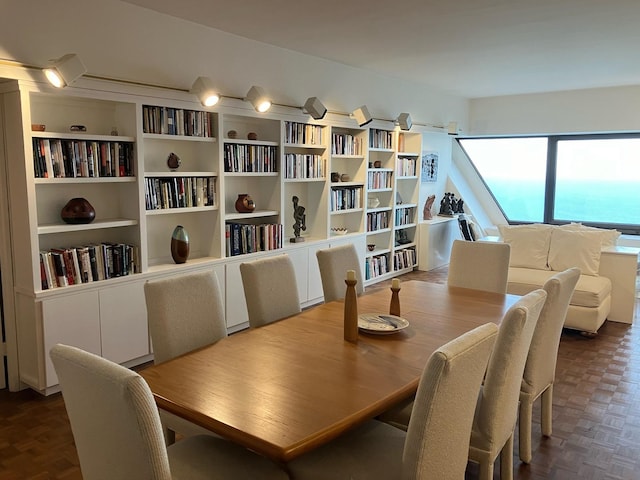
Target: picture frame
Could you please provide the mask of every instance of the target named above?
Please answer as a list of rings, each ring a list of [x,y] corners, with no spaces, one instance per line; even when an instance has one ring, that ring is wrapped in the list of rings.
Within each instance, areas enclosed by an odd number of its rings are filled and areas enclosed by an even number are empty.
[[[437,181],[438,167],[438,162],[439,156],[438,152],[423,152],[421,160],[421,183],[435,182]]]

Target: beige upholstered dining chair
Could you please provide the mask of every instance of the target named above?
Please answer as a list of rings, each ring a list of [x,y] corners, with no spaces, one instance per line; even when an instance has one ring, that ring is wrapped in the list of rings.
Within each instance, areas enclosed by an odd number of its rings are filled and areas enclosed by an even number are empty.
[[[227,332],[221,291],[215,271],[211,270],[174,276],[145,282],[144,287],[148,324],[153,346],[155,363],[161,363],[193,350],[213,343],[227,336]],[[175,432],[187,435],[207,433],[205,429],[161,409],[160,414],[164,426],[167,444],[175,443]]]
[[[356,292],[359,296],[364,290],[363,281],[358,254],[354,245],[352,243],[316,251],[316,255],[318,262],[321,278],[325,302],[343,299],[345,296],[346,287],[345,283],[346,273],[349,270],[355,270],[357,279]]]
[[[377,420],[370,421],[341,437],[290,462],[287,467],[293,479],[300,480],[399,479],[424,480],[428,479],[449,480],[462,480],[466,468],[470,431],[478,392],[497,333],[496,324],[485,324],[453,340],[434,352],[422,373],[417,392],[414,410],[407,433]]]
[[[538,289],[523,297],[507,311],[502,321],[480,393],[474,419],[469,450],[469,459],[479,464],[480,480],[493,480],[494,462],[500,455],[500,472],[502,480],[511,480],[513,476],[513,437],[517,418],[519,394],[526,360],[534,331],[541,311],[548,295],[544,290]]]
[[[526,362],[520,394],[519,421],[519,457],[524,463],[529,463],[532,457],[531,448],[531,431],[533,402],[541,396],[541,428],[543,436],[550,436],[552,432],[552,410],[553,388],[558,350],[561,334],[569,304],[581,272],[579,268],[571,268],[553,276],[544,284],[543,288],[547,293],[547,299],[539,318],[533,337]]]
[[[453,286],[500,293],[506,293],[510,253],[510,245],[502,242],[478,241],[473,242],[461,240],[454,240],[452,247],[448,273],[448,285]]]
[[[240,269],[250,325],[253,329],[301,312],[294,267],[287,253],[240,264]]]
[[[135,372],[95,355],[71,346],[55,345],[50,354],[59,379],[79,458],[84,480],[168,480],[175,478],[195,480],[241,478],[264,479],[288,479],[287,475],[270,461],[234,444],[214,436],[195,436],[186,438],[167,448],[164,443],[159,416],[151,391],[142,377]]]

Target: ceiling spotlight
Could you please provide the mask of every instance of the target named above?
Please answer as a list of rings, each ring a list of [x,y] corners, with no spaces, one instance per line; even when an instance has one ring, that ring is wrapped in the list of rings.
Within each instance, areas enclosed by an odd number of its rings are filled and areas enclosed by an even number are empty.
[[[302,109],[303,112],[308,114],[312,116],[315,120],[323,119],[327,112],[326,108],[317,97],[309,97],[306,101]]]
[[[203,106],[208,107],[213,106],[218,103],[220,97],[212,80],[208,77],[198,77],[195,81],[190,91],[192,94],[196,95]]]
[[[458,123],[454,121],[452,121],[448,123],[447,129],[447,133],[450,135],[458,135],[459,131],[458,130]]]
[[[360,127],[364,126],[371,122],[373,118],[370,114],[367,107],[364,105],[352,111],[352,115],[356,120]]]
[[[253,106],[256,111],[260,113],[263,113],[270,109],[272,104],[271,100],[267,97],[264,91],[261,87],[256,86],[252,86],[248,92],[246,96],[245,100],[250,102]]]
[[[397,125],[399,125],[400,129],[404,131],[408,131],[411,129],[412,125],[412,121],[411,117],[409,113],[402,113],[398,116],[397,121]]]
[[[47,78],[52,85],[58,88],[62,88],[72,84],[72,83],[88,71],[80,59],[76,54],[67,54],[57,60],[53,61],[51,66],[43,69],[44,72]]]

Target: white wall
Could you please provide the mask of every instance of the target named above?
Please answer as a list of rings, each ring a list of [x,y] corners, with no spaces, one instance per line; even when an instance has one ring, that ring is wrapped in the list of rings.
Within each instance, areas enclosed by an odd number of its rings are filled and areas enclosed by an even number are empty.
[[[520,95],[474,99],[470,101],[469,135],[533,134],[564,133],[640,131],[640,86],[617,87],[579,90],[541,94]]]
[[[35,0],[2,1],[0,11],[0,57],[38,66],[43,66],[66,53],[77,53],[86,65],[89,74],[189,89],[197,76],[209,76],[218,84],[223,95],[243,97],[252,85],[261,85],[272,95],[276,103],[301,107],[307,97],[318,96],[331,111],[349,112],[365,103],[375,118],[394,119],[401,112],[411,112],[414,123],[444,125],[453,120],[465,125],[468,114],[468,100],[435,91],[419,83],[407,82],[257,42],[114,0],[64,0],[47,2]]]

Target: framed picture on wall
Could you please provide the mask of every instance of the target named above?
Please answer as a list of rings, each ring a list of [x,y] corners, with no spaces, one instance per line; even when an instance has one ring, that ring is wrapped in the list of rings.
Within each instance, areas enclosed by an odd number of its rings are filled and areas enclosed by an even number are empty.
[[[437,182],[438,164],[438,160],[439,154],[436,152],[422,152],[421,177],[421,183],[432,182]]]

